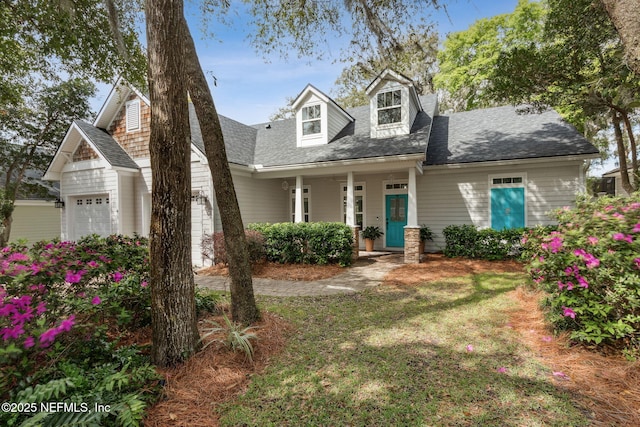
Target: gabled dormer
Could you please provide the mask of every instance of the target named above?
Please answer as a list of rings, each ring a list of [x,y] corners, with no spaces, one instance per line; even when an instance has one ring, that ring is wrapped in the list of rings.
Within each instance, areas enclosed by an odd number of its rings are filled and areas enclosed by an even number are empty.
[[[409,134],[416,116],[422,109],[416,89],[412,80],[405,76],[389,69],[385,69],[367,88],[366,93],[370,100],[371,138],[380,138]]]
[[[309,84],[293,102],[292,108],[295,113],[296,121],[296,127],[297,147],[304,147],[327,144],[349,123],[355,121],[352,117],[325,94],[313,86]]]

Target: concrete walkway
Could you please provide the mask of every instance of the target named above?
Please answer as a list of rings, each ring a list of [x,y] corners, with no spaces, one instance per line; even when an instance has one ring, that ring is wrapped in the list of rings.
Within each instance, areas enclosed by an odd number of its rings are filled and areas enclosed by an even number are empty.
[[[253,278],[253,285],[254,293],[258,295],[277,296],[312,296],[331,295],[358,292],[370,288],[378,286],[387,272],[403,264],[404,254],[376,253],[362,253],[360,259],[344,272],[331,278],[314,281],[298,281],[276,280],[260,278]],[[195,275],[196,285],[213,290],[228,291],[230,284],[230,278],[222,276],[207,276]]]

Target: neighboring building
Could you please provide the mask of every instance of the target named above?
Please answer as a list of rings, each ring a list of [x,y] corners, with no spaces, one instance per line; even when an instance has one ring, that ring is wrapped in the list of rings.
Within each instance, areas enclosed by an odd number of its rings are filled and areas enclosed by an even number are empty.
[[[427,250],[443,248],[442,229],[449,224],[474,224],[480,227],[508,228],[550,223],[547,211],[573,203],[576,194],[585,191],[584,160],[598,157],[598,150],[553,111],[520,116],[513,107],[501,107],[440,116],[435,95],[418,96],[411,80],[387,69],[367,87],[370,105],[346,110],[310,84],[294,100],[295,118],[251,126],[220,116],[222,128],[243,222],[341,221],[353,226],[379,226],[386,234],[376,242],[376,249],[404,249],[408,262],[418,262],[416,239],[419,224],[427,224],[438,236]],[[75,120],[48,168],[45,179],[59,181],[63,200],[62,239],[76,239],[87,233],[148,234],[150,217],[151,173],[148,146],[150,113],[148,97],[119,80],[93,124]],[[200,241],[204,234],[222,230],[195,110],[190,106],[192,138],[192,255],[195,264],[201,264]]]
[[[619,167],[607,172],[602,175],[603,180],[614,180],[613,187],[614,190],[613,195],[618,196],[627,196],[629,195],[622,185],[621,172]],[[632,184],[634,180],[633,174],[629,170],[629,179]],[[607,193],[611,194],[610,192]]]

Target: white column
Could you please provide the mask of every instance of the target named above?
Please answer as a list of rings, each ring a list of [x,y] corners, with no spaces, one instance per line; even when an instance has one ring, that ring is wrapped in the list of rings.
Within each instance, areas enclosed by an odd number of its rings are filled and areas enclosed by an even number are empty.
[[[407,226],[412,227],[418,226],[417,211],[417,195],[416,172],[416,167],[411,167],[408,172],[408,205]]]
[[[347,189],[346,212],[346,225],[351,226],[351,227],[355,226],[355,210],[354,187],[354,179],[353,172],[348,172],[347,179]]]
[[[304,221],[304,216],[303,211],[304,207],[303,200],[303,176],[296,176],[295,199],[295,208],[294,222],[299,223]]]

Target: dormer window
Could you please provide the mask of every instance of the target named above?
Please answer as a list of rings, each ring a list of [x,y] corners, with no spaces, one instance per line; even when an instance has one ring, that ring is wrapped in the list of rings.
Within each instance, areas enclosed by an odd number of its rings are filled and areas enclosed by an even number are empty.
[[[401,90],[395,90],[386,92],[377,94],[377,107],[378,125],[397,123],[401,122]]]
[[[321,105],[313,105],[302,108],[302,131],[304,136],[309,135],[317,134],[321,133]]]

